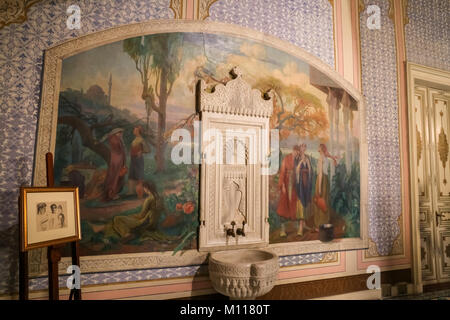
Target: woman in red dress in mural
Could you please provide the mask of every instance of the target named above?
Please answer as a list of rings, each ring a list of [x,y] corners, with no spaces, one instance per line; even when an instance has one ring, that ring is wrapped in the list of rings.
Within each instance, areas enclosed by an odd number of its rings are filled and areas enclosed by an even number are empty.
[[[107,173],[104,184],[104,195],[103,197],[104,201],[109,201],[118,199],[119,197],[118,193],[120,192],[124,184],[124,176],[127,170],[125,160],[126,162],[126,156],[124,144],[122,138],[123,132],[124,130],[120,128],[116,128],[109,133],[107,137],[110,147],[110,159],[108,167]]]

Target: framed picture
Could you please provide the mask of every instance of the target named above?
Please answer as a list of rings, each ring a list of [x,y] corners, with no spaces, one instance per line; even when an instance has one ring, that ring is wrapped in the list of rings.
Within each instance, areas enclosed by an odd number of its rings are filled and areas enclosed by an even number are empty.
[[[60,187],[56,188],[40,187],[21,187],[20,209],[21,231],[21,250],[26,251],[30,249],[45,247],[52,245],[81,240],[78,187]]]

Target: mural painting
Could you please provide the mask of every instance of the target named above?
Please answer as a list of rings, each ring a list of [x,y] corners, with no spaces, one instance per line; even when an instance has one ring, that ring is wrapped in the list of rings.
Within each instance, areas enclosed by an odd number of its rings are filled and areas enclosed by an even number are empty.
[[[211,86],[229,81],[231,68],[239,65],[249,83],[264,92],[272,89],[275,94],[273,115],[270,120],[271,128],[279,131],[279,171],[270,177],[269,221],[271,243],[317,240],[319,225],[326,223],[334,224],[336,238],[360,237],[359,113],[352,97],[319,71],[293,56],[263,44],[231,36],[197,33],[165,33],[126,39],[76,54],[63,60],[58,110],[58,119],[55,155],[55,178],[57,185],[74,185],[79,187],[82,236],[80,247],[81,255],[93,255],[186,250],[197,248],[199,181],[199,165],[189,163],[175,164],[171,159],[172,150],[177,143],[194,144],[194,124],[198,119],[195,110],[195,87],[200,78]],[[174,131],[182,128],[189,130],[193,139],[186,141],[171,138]]]

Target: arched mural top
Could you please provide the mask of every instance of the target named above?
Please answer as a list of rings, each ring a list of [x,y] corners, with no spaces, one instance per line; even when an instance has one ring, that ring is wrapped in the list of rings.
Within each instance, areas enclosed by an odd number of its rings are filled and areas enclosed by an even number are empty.
[[[74,39],[69,40],[53,46],[46,50],[46,54],[62,59],[90,49],[117,41],[132,37],[152,34],[177,32],[186,33],[194,32],[197,33],[222,34],[255,41],[271,46],[294,56],[313,66],[335,81],[339,85],[354,97],[358,101],[362,101],[361,94],[352,84],[336,71],[317,57],[311,54],[305,50],[286,41],[267,34],[244,27],[232,24],[218,22],[204,21],[172,20],[153,20],[147,22],[132,24],[110,28],[102,31],[90,33]]]

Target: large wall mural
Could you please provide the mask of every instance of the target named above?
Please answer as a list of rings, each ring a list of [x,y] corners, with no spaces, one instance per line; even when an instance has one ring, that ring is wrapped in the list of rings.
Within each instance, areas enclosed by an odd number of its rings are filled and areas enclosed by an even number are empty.
[[[174,33],[142,36],[119,41],[80,53],[63,60],[59,99],[55,154],[55,178],[58,185],[76,185],[80,187],[82,228],[81,255],[89,255],[170,251],[197,249],[199,169],[197,164],[175,164],[171,158],[172,149],[177,142],[171,142],[171,135],[176,129],[185,128],[193,132],[193,124],[197,119],[195,111],[195,84],[201,78],[212,86],[229,80],[228,70],[238,64],[255,88],[265,91],[272,89],[275,93],[274,112],[271,118],[271,128],[279,130],[280,146],[280,171],[270,177],[270,243],[278,243],[317,240],[319,225],[332,222],[337,238],[360,238],[360,174],[359,141],[360,131],[358,105],[351,96],[332,80],[313,67],[297,58],[272,47],[252,41],[224,35],[197,33]]]
[[[74,42],[64,43],[49,50],[46,57],[34,176],[34,185],[45,184],[44,154],[50,150],[55,152],[55,177],[59,185],[76,185],[80,186],[82,230],[81,253],[84,257],[97,256],[95,260],[87,259],[84,265],[86,272],[97,271],[100,265],[109,270],[204,263],[207,254],[197,252],[198,200],[198,164],[175,164],[172,155],[174,148],[179,142],[174,130],[185,129],[191,134],[195,131],[195,85],[201,78],[211,87],[230,80],[229,70],[236,66],[240,67],[251,85],[262,92],[273,91],[276,97],[270,122],[280,140],[280,148],[274,152],[280,160],[280,170],[270,177],[270,243],[280,255],[362,248],[366,245],[365,216],[366,181],[364,176],[366,147],[362,97],[349,83],[315,57],[287,43],[251,30],[222,24],[161,21],[127,26],[94,34]],[[325,246],[318,241],[318,226],[327,223],[334,224],[337,241]],[[210,33],[200,32],[206,24]]]

